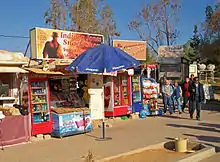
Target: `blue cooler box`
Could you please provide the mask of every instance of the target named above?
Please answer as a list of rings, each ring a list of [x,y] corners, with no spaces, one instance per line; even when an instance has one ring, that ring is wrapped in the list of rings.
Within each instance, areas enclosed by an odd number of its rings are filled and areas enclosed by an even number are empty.
[[[74,112],[66,114],[62,114],[52,113],[52,135],[56,137],[60,137],[61,138],[65,136],[75,135],[76,134],[88,132],[92,130],[91,112],[90,111],[86,111],[82,112]]]

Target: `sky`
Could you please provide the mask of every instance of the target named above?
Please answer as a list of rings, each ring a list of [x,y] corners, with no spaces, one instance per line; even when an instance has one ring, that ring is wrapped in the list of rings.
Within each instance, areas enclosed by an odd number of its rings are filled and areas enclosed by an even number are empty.
[[[0,7],[0,35],[4,35],[21,36],[29,37],[29,29],[36,27],[43,27],[50,28],[45,22],[43,18],[44,12],[48,9],[50,4],[50,0],[2,0]],[[196,24],[201,24],[205,17],[205,8],[208,4],[212,5],[217,0],[182,0],[182,7],[180,11],[180,21],[177,25],[179,30],[181,34],[177,41],[177,45],[185,44],[187,40],[192,37],[193,26]],[[118,30],[122,35],[116,39],[135,40],[139,40],[138,36],[135,32],[128,30],[128,23],[141,9],[144,5],[154,0],[106,0],[111,7],[114,13],[114,17],[116,21]],[[7,50],[13,52],[25,52],[29,39],[27,38],[8,38],[0,36],[0,50]]]

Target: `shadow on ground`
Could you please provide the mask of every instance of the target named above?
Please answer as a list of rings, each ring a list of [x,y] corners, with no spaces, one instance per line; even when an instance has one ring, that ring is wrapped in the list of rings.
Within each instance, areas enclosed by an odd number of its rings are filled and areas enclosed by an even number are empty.
[[[210,142],[219,143],[220,143],[220,137],[210,136],[197,135],[189,134],[182,134],[189,137],[194,137],[201,141],[202,141],[202,143],[208,146],[215,147],[215,151],[218,152],[220,152],[220,147],[218,146],[213,145],[215,144],[210,144]]]
[[[196,137],[198,140],[206,142],[211,142],[220,143],[220,137],[209,136],[199,135],[187,134],[183,134],[183,135],[191,137]]]
[[[179,119],[192,120],[190,118],[186,118],[181,116],[180,114],[180,116],[168,115],[164,115],[160,117],[165,118],[175,119]]]
[[[216,124],[208,123],[200,123],[197,125],[208,127],[216,128],[220,129],[220,124]]]
[[[210,131],[220,133],[220,130],[218,130],[214,128],[206,127],[196,126],[188,125],[174,124],[167,124],[167,126],[179,128],[184,128],[193,129],[206,131]]]

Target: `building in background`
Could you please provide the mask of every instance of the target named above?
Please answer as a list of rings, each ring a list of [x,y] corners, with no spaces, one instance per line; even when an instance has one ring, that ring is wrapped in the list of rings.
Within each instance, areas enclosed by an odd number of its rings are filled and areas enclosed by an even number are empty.
[[[165,77],[170,80],[177,80],[181,81],[187,76],[188,70],[187,71],[186,66],[183,62],[184,51],[184,47],[182,46],[160,46],[158,49],[158,54],[159,72],[159,78]]]

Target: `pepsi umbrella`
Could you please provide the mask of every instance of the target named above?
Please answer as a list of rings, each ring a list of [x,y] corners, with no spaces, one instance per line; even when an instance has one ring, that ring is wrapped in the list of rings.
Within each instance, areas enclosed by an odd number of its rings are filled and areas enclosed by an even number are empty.
[[[71,63],[66,69],[67,70],[73,70],[78,69],[76,70],[80,73],[96,73],[113,72],[118,71],[122,69],[127,69],[127,68],[139,66],[140,63],[136,59],[129,55],[125,52],[120,49],[115,47],[102,44],[94,48],[91,48],[84,52]]]
[[[102,74],[106,72],[111,72],[120,71],[118,70],[139,66],[140,63],[136,59],[129,55],[125,52],[120,49],[115,47],[102,44],[94,48],[91,48],[84,52],[73,61],[65,70],[69,70],[74,71],[75,69],[80,73],[100,73]],[[106,140],[110,138],[105,138],[105,125],[104,120],[103,118],[102,125],[102,136],[101,140]]]

